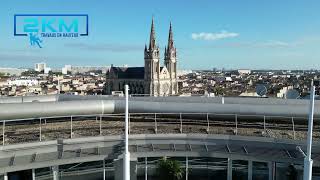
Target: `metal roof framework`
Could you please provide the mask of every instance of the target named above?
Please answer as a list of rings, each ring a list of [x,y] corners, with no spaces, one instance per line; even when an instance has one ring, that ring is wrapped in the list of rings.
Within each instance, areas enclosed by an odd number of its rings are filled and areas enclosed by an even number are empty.
[[[229,158],[235,160],[249,160],[263,162],[278,162],[299,164],[303,164],[303,154],[297,150],[297,146],[301,147],[304,152],[306,148],[304,144],[298,141],[280,140],[262,137],[253,137],[222,135],[181,134],[155,134],[151,135],[130,135],[130,144],[129,148],[132,158],[147,157],[161,157],[165,156],[180,157],[210,157]],[[32,169],[67,164],[95,161],[100,161],[106,159],[117,159],[122,158],[123,145],[122,136],[102,136],[98,137],[80,138],[52,141],[2,146],[0,153],[0,173],[4,173],[28,169]],[[315,167],[320,165],[320,143],[315,143],[313,149],[313,158]]]

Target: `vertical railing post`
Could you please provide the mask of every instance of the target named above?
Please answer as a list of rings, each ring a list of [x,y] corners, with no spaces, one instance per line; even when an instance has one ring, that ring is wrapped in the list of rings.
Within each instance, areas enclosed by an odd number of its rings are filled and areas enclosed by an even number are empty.
[[[157,114],[156,112],[154,117],[155,123],[155,134],[157,134]]]
[[[269,161],[268,164],[268,180],[275,180],[274,175],[275,162]]]
[[[227,173],[227,180],[232,180],[232,159],[228,158]]]
[[[180,113],[180,133],[184,132],[183,131],[182,126],[182,113]]]
[[[4,143],[2,143],[4,147],[5,143],[5,120],[3,120],[3,125],[2,132],[3,130],[2,134],[3,138],[2,137],[3,142]]]
[[[36,178],[35,169],[32,169],[32,180],[36,180]]]
[[[4,176],[4,180],[8,180],[8,175],[5,171]]]
[[[293,130],[292,128],[293,132],[293,139],[295,140],[296,139],[296,135],[294,121],[294,117],[292,117],[292,126]]]
[[[128,113],[128,134],[130,134],[130,127],[131,129],[130,124],[130,113]]]
[[[101,137],[102,134],[102,115],[100,115],[99,126],[99,133]]]
[[[103,180],[106,180],[106,172],[105,159],[103,159]],[[101,119],[101,116],[100,117]]]
[[[145,157],[145,180],[148,180],[148,168],[147,157]]]
[[[312,178],[312,171],[313,161],[311,158],[312,143],[313,131],[314,105],[315,87],[312,81],[312,84],[310,90],[310,95],[309,114],[308,125],[307,144],[307,153],[305,158],[304,159],[304,172],[303,179],[306,180],[311,180]]]
[[[73,118],[71,115],[70,122],[70,138],[73,138]]]
[[[39,141],[42,141],[42,120],[40,117],[39,122]]]
[[[248,180],[253,180],[253,162],[254,161],[250,160],[248,162]]]
[[[236,117],[238,117],[236,113],[235,115],[235,124],[236,128],[235,133],[237,136],[238,132],[238,118]]]
[[[189,166],[188,163],[189,165],[188,160],[188,156],[186,156],[186,160],[185,173],[185,180],[188,180],[188,175],[189,171],[187,170],[189,170]]]
[[[60,179],[59,176],[59,166],[57,165],[58,166],[53,166],[52,168],[53,180],[59,180]]]
[[[127,85],[125,85],[125,126],[124,139],[125,149],[124,147],[123,162],[123,179],[126,180],[130,180],[130,160],[129,143],[129,138],[128,140],[129,132],[129,104],[128,100],[129,94],[129,86]]]
[[[208,134],[210,130],[209,117],[209,113],[206,114],[207,122],[207,129],[206,130]]]
[[[266,133],[266,118],[264,114],[263,119],[263,121],[264,133]]]

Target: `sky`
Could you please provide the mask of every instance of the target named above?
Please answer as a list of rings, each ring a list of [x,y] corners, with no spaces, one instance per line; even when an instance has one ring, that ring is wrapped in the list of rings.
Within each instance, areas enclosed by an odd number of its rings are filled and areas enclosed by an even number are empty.
[[[242,68],[255,69],[320,69],[320,0],[269,0],[265,1],[251,0],[165,0],[158,1],[138,0],[67,0],[0,0],[0,67],[33,67],[34,63],[45,62],[52,67],[61,67],[66,64],[77,65],[99,66],[112,64],[121,66],[125,64],[129,66],[144,66],[144,45],[148,43],[152,16],[154,17],[157,42],[160,48],[161,59],[163,63],[164,48],[167,44],[170,20],[172,23],[175,43],[178,53],[178,65],[180,69],[208,69],[217,68],[238,69]],[[14,14],[89,14],[89,36],[74,38],[45,38],[41,49],[34,46],[30,46],[28,38],[13,35],[13,20]]]

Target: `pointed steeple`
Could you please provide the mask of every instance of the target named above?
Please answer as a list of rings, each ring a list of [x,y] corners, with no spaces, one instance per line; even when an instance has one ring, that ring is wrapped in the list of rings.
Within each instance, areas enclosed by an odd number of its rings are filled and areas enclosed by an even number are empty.
[[[151,26],[150,39],[149,46],[149,50],[157,48],[156,47],[156,43],[155,32],[154,23],[154,19],[152,16],[152,22]]]
[[[169,34],[168,41],[168,51],[172,49],[173,48],[174,48],[173,34],[172,29],[172,23],[170,22]]]
[[[145,43],[145,49],[144,49],[146,53],[147,49],[147,45]]]

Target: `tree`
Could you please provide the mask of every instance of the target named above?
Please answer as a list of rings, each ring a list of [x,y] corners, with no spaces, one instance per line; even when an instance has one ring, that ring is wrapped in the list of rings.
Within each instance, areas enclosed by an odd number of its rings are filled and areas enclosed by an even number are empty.
[[[286,174],[288,178],[288,180],[297,180],[298,173],[296,169],[293,164],[289,165],[286,173]]]
[[[49,75],[54,75],[59,76],[57,75],[62,75],[62,72],[57,72],[49,71]]]
[[[29,71],[25,71],[21,73],[21,76],[36,76],[40,74],[41,73],[34,70],[27,70]]]
[[[158,164],[158,171],[160,179],[161,180],[180,180],[183,178],[184,172],[181,166],[180,162],[179,162],[175,160],[172,160],[164,158],[160,160]]]
[[[215,88],[214,86],[213,91],[215,94],[215,95],[219,96],[217,95],[224,95],[225,93],[225,91],[222,87],[218,86],[216,87]]]

